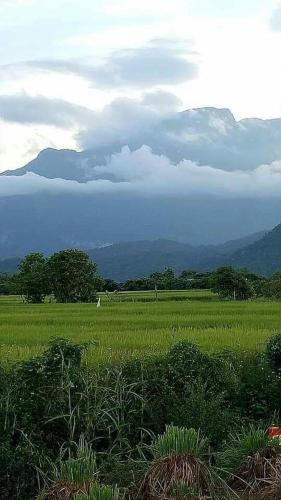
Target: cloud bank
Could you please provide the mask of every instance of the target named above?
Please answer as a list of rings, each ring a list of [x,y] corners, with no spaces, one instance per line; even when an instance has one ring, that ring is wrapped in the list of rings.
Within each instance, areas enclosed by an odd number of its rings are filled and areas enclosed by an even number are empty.
[[[32,173],[28,173],[23,176],[0,176],[0,196],[27,195],[40,192],[57,193],[67,193],[91,195],[100,194],[125,193],[145,197],[183,197],[212,196],[223,198],[279,197],[281,190],[281,162],[275,162],[269,165],[263,165],[251,171],[236,171],[228,172],[208,166],[200,166],[189,160],[183,160],[177,164],[173,164],[167,157],[154,154],[146,145],[135,151],[130,151],[129,147],[124,147],[121,152],[112,156],[105,165],[93,167],[91,180],[83,184],[72,180],[56,179],[48,179]]]
[[[16,72],[24,73],[31,70],[53,72],[75,75],[88,80],[92,85],[103,89],[110,88],[151,88],[160,85],[173,85],[183,83],[197,77],[199,71],[197,63],[193,61],[195,54],[189,47],[190,41],[180,42],[175,39],[155,39],[143,46],[115,51],[99,62],[96,60],[86,63],[81,59],[47,59],[26,61],[21,63],[2,66],[0,73],[4,74]]]
[[[172,162],[177,163],[184,159],[190,160],[203,165],[207,165],[225,170],[251,170],[262,164],[269,164],[276,160],[281,160],[281,119],[270,120],[248,119],[236,121],[229,109],[205,108],[193,109],[179,113],[176,108],[177,104],[173,95],[154,92],[145,95],[140,101],[127,98],[119,98],[104,108],[101,112],[95,113],[91,124],[76,136],[81,149],[89,150],[101,147],[106,147],[109,155],[115,152],[123,146],[128,145],[132,150],[138,149],[143,145],[149,146],[155,154],[167,156]]]
[[[0,95],[0,119],[9,122],[23,124],[37,124],[50,125],[68,128],[82,124],[89,124],[94,114],[88,109],[60,99],[53,99],[42,96],[32,97],[24,93],[15,95]]]

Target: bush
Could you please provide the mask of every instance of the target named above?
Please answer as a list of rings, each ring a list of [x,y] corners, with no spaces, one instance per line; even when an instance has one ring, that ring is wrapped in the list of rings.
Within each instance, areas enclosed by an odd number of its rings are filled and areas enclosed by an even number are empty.
[[[0,498],[28,500],[37,489],[37,470],[42,470],[45,477],[50,477],[50,464],[56,463],[57,475],[52,474],[52,480],[61,479],[82,463],[77,454],[75,444],[83,433],[90,448],[95,450],[100,482],[129,489],[133,498],[137,498],[136,485],[140,484],[147,470],[148,459],[159,460],[156,449],[161,443],[171,447],[178,435],[175,429],[185,427],[185,431],[179,431],[185,444],[187,429],[194,429],[193,436],[198,436],[198,430],[207,436],[211,451],[220,451],[230,432],[235,432],[254,421],[262,427],[272,424],[278,425],[277,417],[272,421],[272,416],[277,414],[281,407],[281,377],[278,369],[272,369],[272,363],[278,367],[275,348],[272,362],[267,350],[267,356],[263,353],[224,352],[214,355],[204,353],[195,345],[188,342],[181,342],[173,346],[167,354],[160,357],[131,361],[122,366],[87,368],[83,363],[82,356],[86,346],[72,343],[65,339],[54,339],[42,355],[9,369],[0,369],[0,431],[2,435],[0,466]],[[187,498],[198,498],[197,485],[185,485],[180,478],[172,492],[185,492]],[[163,436],[154,442],[155,450],[151,444],[155,435]],[[60,456],[61,447],[69,453]],[[177,450],[181,451],[180,442],[176,442]],[[165,434],[166,424],[171,431]],[[231,441],[232,448],[238,444]]]
[[[15,445],[12,439],[10,440],[7,434],[5,441],[3,439],[0,446],[0,496],[1,500],[29,500],[34,497],[38,489],[38,479],[36,471],[36,467],[40,466],[39,454],[37,454],[35,450],[30,449],[27,443],[22,439]]]
[[[81,365],[82,354],[86,347],[84,344],[73,344],[65,339],[54,339],[49,343],[49,347],[42,355],[19,364],[13,372],[12,389],[9,399],[10,413],[9,417],[11,424],[22,432],[32,435],[34,440],[39,441],[52,450],[58,450],[59,446],[65,441],[72,438],[72,429],[74,425],[75,414],[73,412],[80,398],[83,369]]]
[[[269,362],[272,368],[277,371],[281,370],[281,334],[276,334],[269,339],[266,346],[266,355]]]

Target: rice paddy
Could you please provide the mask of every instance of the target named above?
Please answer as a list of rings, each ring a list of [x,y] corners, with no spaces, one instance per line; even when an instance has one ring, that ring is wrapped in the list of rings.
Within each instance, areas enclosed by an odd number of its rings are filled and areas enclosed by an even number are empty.
[[[119,362],[123,360],[157,354],[167,351],[171,345],[180,340],[185,339],[192,341],[207,351],[216,351],[226,348],[249,350],[262,349],[267,338],[274,333],[281,332],[281,302],[256,301],[238,302],[219,301],[216,296],[207,291],[175,292],[158,292],[157,301],[154,292],[127,292],[118,295],[115,300],[109,300],[105,295],[101,295],[101,307],[97,308],[95,304],[62,304],[48,303],[40,305],[24,304],[19,297],[0,297],[0,356],[2,362],[12,362],[27,359],[41,352],[52,337],[65,337],[77,342],[87,342],[96,341],[96,345],[89,348],[87,356],[90,363],[111,362]]]

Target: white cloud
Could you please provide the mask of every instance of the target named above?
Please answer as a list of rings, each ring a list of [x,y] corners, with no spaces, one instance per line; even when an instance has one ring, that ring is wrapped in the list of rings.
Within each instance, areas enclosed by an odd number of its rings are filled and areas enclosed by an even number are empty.
[[[0,120],[0,172],[10,169],[14,169],[24,165],[35,158],[40,151],[48,147],[59,148],[79,148],[73,137],[75,132],[55,127],[38,125],[36,126],[25,125],[5,122]]]
[[[252,0],[247,3],[240,1],[230,4],[228,0],[209,2],[205,0],[179,0],[171,1],[106,0],[94,1],[64,0],[46,2],[42,0],[1,0],[0,5],[0,43],[0,59],[8,63],[1,68],[0,95],[25,93],[34,97],[42,96],[50,98],[67,100],[74,104],[98,110],[117,98],[139,98],[143,91],[149,92],[152,87],[175,93],[183,103],[183,109],[205,106],[229,107],[239,119],[246,116],[275,117],[281,116],[280,86],[281,78],[279,55],[281,48],[281,36],[270,28],[268,21],[275,0]],[[187,53],[153,48],[154,55],[146,49],[152,48],[148,41],[153,38],[178,39],[183,40],[187,38],[195,44],[186,43]],[[15,164],[15,153],[9,145],[10,150],[5,152],[5,162],[16,167],[25,163],[26,155],[17,155],[19,164]],[[65,147],[66,143],[75,144],[76,140],[73,134],[70,141],[61,134],[55,140],[57,146]],[[195,142],[199,135],[184,132],[179,133],[179,139]],[[279,26],[280,8],[277,7],[272,18],[276,30]],[[24,152],[24,140],[17,136],[18,149]],[[194,64],[201,67],[198,78],[192,79],[195,69]],[[51,128],[48,132],[50,145],[55,141]],[[32,60],[32,65],[23,65],[24,60]],[[39,72],[35,67],[37,58],[41,68]],[[214,125],[218,128],[225,126],[217,121]],[[113,130],[109,130],[108,137],[113,136]],[[88,144],[92,131],[88,130]],[[193,49],[198,51],[198,55],[191,53]],[[165,50],[169,58],[164,59]],[[30,130],[25,131],[30,137]],[[165,68],[165,60],[169,63]]]
[[[251,171],[244,172],[239,170],[228,172],[207,166],[199,166],[193,162],[184,160],[175,165],[166,157],[153,154],[148,147],[144,146],[138,150],[131,153],[128,147],[124,147],[120,153],[112,156],[104,166],[93,167],[93,173],[95,179],[83,184],[73,181],[58,179],[49,179],[30,173],[21,177],[9,176],[0,176],[0,196],[23,195],[38,192],[94,194],[101,193],[129,193],[142,196],[179,197],[213,196],[221,198],[234,198],[279,197],[281,188],[281,162],[275,162],[270,165],[263,165]]]
[[[51,59],[33,60],[20,64],[21,71],[43,71],[80,76],[91,82],[93,86],[100,88],[150,88],[159,85],[174,85],[194,79],[198,76],[198,68],[194,59],[195,55],[188,41],[184,43],[176,39],[161,39],[152,40],[144,46],[114,51],[99,63],[86,63],[78,59]],[[2,73],[17,70],[17,65],[9,65],[2,68]]]
[[[43,96],[32,97],[25,94],[25,93],[10,95],[0,95],[0,118],[8,122],[32,124],[38,124],[53,125],[67,129],[76,127],[80,124],[89,124],[93,118],[93,113],[88,109],[60,99],[50,99]]]

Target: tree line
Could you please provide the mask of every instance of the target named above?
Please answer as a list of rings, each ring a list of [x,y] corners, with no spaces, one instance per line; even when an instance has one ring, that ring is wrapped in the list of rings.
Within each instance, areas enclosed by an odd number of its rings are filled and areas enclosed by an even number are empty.
[[[229,265],[218,269],[212,272],[183,271],[181,274],[177,275],[173,269],[168,268],[161,272],[156,272],[147,277],[139,279],[127,281],[123,286],[124,290],[132,291],[151,290],[156,287],[159,290],[176,290],[209,289],[218,294],[221,299],[247,300],[253,298],[263,297],[281,299],[281,272],[277,272],[269,278],[259,275],[247,269],[235,269]]]
[[[97,274],[97,266],[84,251],[74,249],[69,249],[55,253],[48,258],[41,253],[32,253],[28,255],[21,261],[17,274],[0,274],[0,293],[9,295],[18,294],[22,295],[27,303],[43,303],[47,296],[52,297],[57,302],[63,303],[72,302],[96,302],[97,292],[128,291],[163,290],[178,290],[209,289],[218,294],[221,299],[246,300],[253,298],[263,297],[281,299],[281,271],[274,273],[269,279],[246,269],[235,269],[231,267],[221,267],[213,272],[199,272],[186,270],[178,275],[172,268],[167,268],[160,272],[155,272],[146,277],[126,281],[125,283],[119,283],[113,280],[103,278]]]

